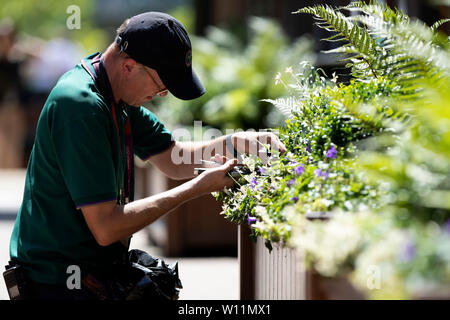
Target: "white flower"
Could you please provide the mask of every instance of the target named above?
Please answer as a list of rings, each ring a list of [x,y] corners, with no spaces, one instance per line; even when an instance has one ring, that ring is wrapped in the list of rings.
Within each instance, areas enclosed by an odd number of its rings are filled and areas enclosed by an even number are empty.
[[[314,260],[317,271],[323,275],[332,276],[336,275],[342,265],[350,256],[356,252],[360,245],[362,238],[361,231],[355,221],[354,215],[342,213],[336,213],[331,221],[307,221],[304,217],[302,221],[297,221],[293,227],[291,245],[305,251]]]
[[[281,74],[282,73],[278,72],[275,77],[275,85],[278,85],[281,81]]]
[[[333,72],[331,81],[335,83],[336,83],[338,79],[338,75],[337,77],[336,72]]]

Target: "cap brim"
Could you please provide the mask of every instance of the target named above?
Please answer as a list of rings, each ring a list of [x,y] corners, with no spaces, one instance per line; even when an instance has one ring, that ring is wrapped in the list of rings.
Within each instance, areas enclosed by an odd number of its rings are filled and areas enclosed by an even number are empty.
[[[201,82],[192,68],[188,68],[181,71],[176,69],[164,70],[157,70],[160,78],[167,89],[176,97],[183,100],[190,100],[195,99],[203,95],[206,91],[204,87]]]

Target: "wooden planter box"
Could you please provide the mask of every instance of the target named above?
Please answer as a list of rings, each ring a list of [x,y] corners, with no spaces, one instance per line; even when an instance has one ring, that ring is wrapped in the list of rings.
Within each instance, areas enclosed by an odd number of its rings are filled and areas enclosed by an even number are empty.
[[[247,225],[240,225],[239,228],[238,246],[239,246],[238,252],[240,281],[240,299],[245,300],[325,300],[344,299],[348,300],[361,299],[365,299],[364,295],[356,290],[346,279],[328,279],[306,270],[303,256],[301,251],[281,247],[274,243],[272,253],[265,247],[263,239],[259,236],[255,244],[249,237],[251,231]]]
[[[355,300],[368,299],[363,292],[357,290],[346,278],[326,278],[306,269],[304,257],[301,251],[281,247],[274,243],[272,253],[265,246],[264,241],[260,236],[254,243],[250,238],[250,228],[246,225],[239,225],[238,249],[240,293],[240,300]],[[411,298],[415,300],[450,300],[450,288],[443,286],[414,294]],[[309,219],[327,219],[327,216],[309,215]]]
[[[204,255],[215,256],[226,255],[237,256],[237,226],[227,221],[220,213],[222,211],[220,203],[211,195],[206,195],[185,203],[152,224],[146,228],[150,239],[156,245],[161,248],[163,256],[181,256]],[[152,166],[141,163],[137,161],[136,172],[136,199],[156,194],[173,188],[187,181],[187,180],[176,181],[168,178],[157,169]]]

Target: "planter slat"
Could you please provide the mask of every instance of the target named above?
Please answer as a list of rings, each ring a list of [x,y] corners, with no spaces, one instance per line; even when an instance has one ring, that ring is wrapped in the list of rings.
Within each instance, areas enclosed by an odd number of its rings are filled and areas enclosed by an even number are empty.
[[[243,228],[239,226],[238,229],[238,257],[239,265],[240,299],[244,300],[248,300],[255,299],[255,279],[261,279],[261,274],[256,275],[254,267],[255,264],[254,259],[257,253],[254,246],[249,238],[250,234],[250,230],[247,228]]]
[[[239,258],[241,274],[240,279],[241,283],[240,286],[241,290],[240,295],[241,299],[272,300],[298,300],[306,298],[306,278],[304,266],[299,259],[300,255],[294,250],[275,245],[271,253],[267,249],[264,244],[264,240],[259,237],[255,243],[249,239],[250,229],[246,226],[239,226]],[[248,265],[241,265],[246,262]]]
[[[269,293],[270,291],[269,299],[273,300],[275,299],[274,294],[275,283],[276,273],[273,272],[274,264],[274,259],[269,256],[268,258],[269,260],[269,268],[267,271],[270,280]]]
[[[287,275],[288,274],[291,272],[290,264],[291,263],[287,262],[291,260],[291,253],[287,251],[286,256],[285,273],[286,295],[285,299],[289,299],[292,293],[292,281],[289,281]]]
[[[282,247],[280,244],[273,244],[273,249],[271,252],[265,247],[264,240],[260,237],[254,242],[249,238],[250,234],[250,230],[248,226],[244,225],[239,225],[239,246],[240,282],[240,298],[244,300],[301,300],[310,299],[314,300],[321,299],[364,299],[366,298],[362,293],[358,291],[344,278],[336,278],[326,279],[313,272],[306,271],[304,256],[301,251]]]

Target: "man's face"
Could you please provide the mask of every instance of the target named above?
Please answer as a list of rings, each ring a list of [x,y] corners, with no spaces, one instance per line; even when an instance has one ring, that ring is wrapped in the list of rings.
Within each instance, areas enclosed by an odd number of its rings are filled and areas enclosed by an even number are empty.
[[[149,101],[158,94],[162,97],[166,96],[168,92],[166,88],[155,70],[138,63],[133,60],[131,63],[125,61],[124,70],[124,82],[122,86],[123,93],[121,99],[128,104],[134,106],[140,106]]]

